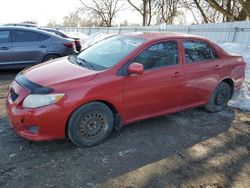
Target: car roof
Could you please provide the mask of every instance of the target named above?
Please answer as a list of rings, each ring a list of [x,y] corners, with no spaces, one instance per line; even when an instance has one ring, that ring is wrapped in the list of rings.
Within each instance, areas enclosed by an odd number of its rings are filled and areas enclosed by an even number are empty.
[[[38,29],[46,30],[55,31],[59,31],[60,33],[61,30],[53,28],[46,28],[42,27]]]
[[[31,31],[40,33],[52,36],[54,37],[56,35],[53,35],[43,30],[37,29],[38,28],[33,28],[22,26],[0,26],[0,30],[7,29],[16,30],[21,29],[19,30]]]
[[[37,27],[37,25],[36,24],[26,23],[6,23],[8,24],[4,24],[4,26],[19,26],[32,27]]]
[[[200,36],[188,34],[183,33],[167,32],[135,32],[137,33],[132,33],[124,34],[125,36],[129,36],[141,38],[148,40],[146,41],[156,40],[176,38],[193,38],[197,39],[208,40],[205,38]]]
[[[36,28],[29,27],[23,26],[11,26],[7,25],[9,26],[3,25],[5,26],[0,26],[0,29],[19,29],[26,30],[35,31],[38,29]]]

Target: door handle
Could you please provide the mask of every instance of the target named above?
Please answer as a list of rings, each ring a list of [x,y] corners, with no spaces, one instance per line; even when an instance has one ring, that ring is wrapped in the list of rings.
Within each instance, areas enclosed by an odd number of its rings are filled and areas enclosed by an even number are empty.
[[[48,46],[44,45],[40,45],[39,48],[46,48]]]
[[[222,68],[222,65],[216,65],[215,68],[217,70]]]
[[[1,47],[0,49],[3,50],[9,50],[9,47]]]
[[[177,78],[184,75],[184,74],[179,72],[175,72],[173,75],[174,78]]]

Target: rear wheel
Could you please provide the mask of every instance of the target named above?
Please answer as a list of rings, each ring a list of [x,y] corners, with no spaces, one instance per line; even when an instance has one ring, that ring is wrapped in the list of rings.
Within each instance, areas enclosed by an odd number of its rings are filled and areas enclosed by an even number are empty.
[[[209,102],[205,107],[208,111],[213,112],[217,112],[221,111],[227,107],[228,102],[230,99],[232,95],[231,89],[229,85],[227,83],[223,82],[221,82],[216,88],[212,94],[210,98]]]
[[[46,56],[45,56],[43,60],[43,62],[44,62],[54,59],[58,58],[61,56],[54,54],[50,54]]]
[[[94,102],[85,105],[81,107],[73,113],[69,121],[68,128],[68,135],[71,141],[76,145],[80,147],[93,146],[98,144],[105,140],[111,133],[113,129],[114,123],[114,116],[111,110],[105,104],[98,102]]]

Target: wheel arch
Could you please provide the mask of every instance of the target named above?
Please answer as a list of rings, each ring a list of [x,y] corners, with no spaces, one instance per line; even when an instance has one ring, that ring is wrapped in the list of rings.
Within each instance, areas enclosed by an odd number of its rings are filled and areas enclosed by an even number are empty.
[[[97,102],[104,104],[111,110],[114,116],[115,123],[114,127],[117,129],[120,129],[121,125],[120,124],[120,116],[118,111],[114,104],[113,104],[110,102],[106,100],[90,100],[92,101],[88,101],[76,107],[70,114],[67,120],[65,127],[65,137],[68,138],[68,134],[67,133],[68,129],[69,121],[73,113],[79,108],[87,104]]]
[[[230,78],[226,78],[224,79],[220,82],[225,82],[226,83],[230,86],[231,90],[231,97],[232,97],[234,90],[234,81]]]
[[[208,102],[214,91],[220,83],[224,82],[228,84],[230,86],[231,90],[231,98],[233,96],[234,90],[234,83],[233,79],[227,77],[225,78],[224,78],[218,81],[219,82],[215,85],[214,86],[212,90],[210,92],[208,96],[208,98],[206,102]]]
[[[103,100],[98,100],[94,101],[90,101],[93,102],[99,102],[104,104],[110,108],[114,114],[117,114],[118,112],[115,106],[110,102]]]
[[[44,59],[49,56],[51,55],[55,55],[59,57],[62,57],[60,54],[56,53],[51,52],[53,53],[48,53],[43,56],[42,61],[43,63],[44,61]]]

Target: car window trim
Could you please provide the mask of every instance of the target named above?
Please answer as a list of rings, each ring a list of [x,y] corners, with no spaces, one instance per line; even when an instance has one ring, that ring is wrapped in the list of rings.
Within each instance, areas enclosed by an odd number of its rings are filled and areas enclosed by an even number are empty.
[[[176,67],[177,68],[182,66],[182,64],[177,64],[173,65],[167,66],[156,67],[151,69],[145,70],[144,69],[144,74],[150,73],[153,72],[160,70],[160,67],[162,69],[166,69],[175,68]]]
[[[190,63],[185,63],[187,62],[183,63],[186,65],[199,64],[210,63],[216,60],[219,60],[217,59],[206,59],[204,60],[194,61]],[[185,62],[185,59],[184,60]]]

